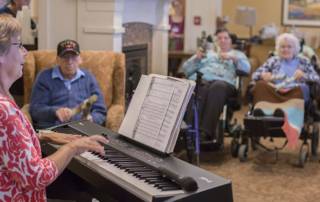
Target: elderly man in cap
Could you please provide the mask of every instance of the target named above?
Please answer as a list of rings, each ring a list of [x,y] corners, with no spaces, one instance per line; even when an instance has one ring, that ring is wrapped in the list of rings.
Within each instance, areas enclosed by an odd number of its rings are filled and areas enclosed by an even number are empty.
[[[46,69],[38,74],[31,94],[30,113],[36,128],[46,128],[66,122],[78,120],[82,119],[81,114],[75,114],[74,111],[83,101],[93,95],[97,95],[97,100],[92,105],[88,119],[98,124],[102,124],[105,122],[106,112],[106,107],[102,93],[94,76],[86,70],[78,67],[82,61],[80,55],[80,50],[79,45],[76,41],[67,39],[59,43],[57,47],[57,65],[52,68]]]

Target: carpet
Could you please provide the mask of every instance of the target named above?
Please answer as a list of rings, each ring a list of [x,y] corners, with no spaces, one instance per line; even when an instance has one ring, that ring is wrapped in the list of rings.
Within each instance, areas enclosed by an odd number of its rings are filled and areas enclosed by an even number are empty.
[[[202,168],[232,181],[234,202],[320,202],[320,171],[319,173],[320,164],[318,160],[308,160],[304,168],[297,167],[299,149],[293,151],[286,149],[278,152],[278,159],[276,159],[276,154],[260,150],[253,151],[249,150],[248,162],[240,162],[238,158],[233,158],[230,153],[230,142],[231,138],[225,138],[225,147],[223,151],[215,152],[201,152],[200,161],[200,167]],[[271,145],[280,146],[284,140],[283,138],[275,139],[275,142],[271,143]],[[262,140],[268,142],[268,140]]]

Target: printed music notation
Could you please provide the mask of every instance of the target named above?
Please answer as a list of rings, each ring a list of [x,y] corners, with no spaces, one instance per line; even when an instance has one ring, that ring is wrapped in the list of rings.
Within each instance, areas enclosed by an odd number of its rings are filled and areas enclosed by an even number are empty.
[[[124,120],[120,126],[119,133],[162,152],[168,153],[172,152],[179,132],[181,122],[188,102],[195,84],[191,81],[164,76],[156,75],[153,74],[148,76],[143,75],[141,78],[137,88],[130,104]]]

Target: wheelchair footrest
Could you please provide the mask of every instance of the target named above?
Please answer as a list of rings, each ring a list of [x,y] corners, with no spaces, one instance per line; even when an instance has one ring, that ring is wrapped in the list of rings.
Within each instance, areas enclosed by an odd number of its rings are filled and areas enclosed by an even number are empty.
[[[284,123],[284,118],[280,117],[270,116],[264,116],[258,117],[252,116],[248,116],[244,118],[244,122],[245,130],[249,132],[252,136],[265,136],[280,137],[284,136],[284,134],[281,128]]]

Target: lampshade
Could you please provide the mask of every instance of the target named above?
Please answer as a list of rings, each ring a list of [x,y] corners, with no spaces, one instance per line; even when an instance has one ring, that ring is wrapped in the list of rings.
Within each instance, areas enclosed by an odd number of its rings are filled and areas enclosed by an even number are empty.
[[[238,6],[240,7],[237,7],[235,21],[237,24],[245,26],[254,26],[256,23],[256,12],[255,8],[242,6]]]

